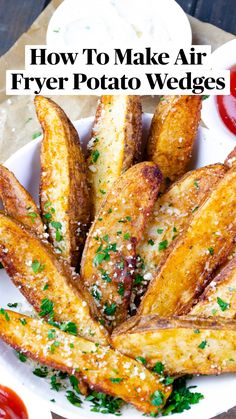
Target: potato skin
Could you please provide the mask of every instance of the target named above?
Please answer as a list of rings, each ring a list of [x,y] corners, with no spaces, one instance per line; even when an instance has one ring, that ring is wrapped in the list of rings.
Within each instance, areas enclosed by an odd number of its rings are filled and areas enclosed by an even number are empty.
[[[92,204],[94,217],[96,215],[103,200],[106,194],[115,180],[130,167],[140,160],[141,148],[142,122],[142,116],[141,101],[139,96],[119,95],[114,96],[110,95],[105,95],[100,98],[97,109],[93,128],[91,138],[88,145],[88,150],[89,154],[87,159],[89,182],[91,189]]]
[[[41,312],[42,299],[49,299],[53,304],[54,321],[63,322],[73,322],[77,325],[78,334],[90,340],[104,344],[108,344],[109,340],[106,330],[97,322],[92,318],[91,313],[96,314],[96,309],[90,296],[83,290],[79,284],[80,280],[79,276],[72,271],[64,259],[58,257],[54,252],[52,246],[47,243],[42,241],[32,233],[14,220],[0,213],[0,258],[8,274],[20,291],[34,308],[37,312]]]
[[[212,189],[219,181],[223,177],[226,170],[222,164],[214,164],[187,173],[180,179],[174,183],[166,193],[159,197],[155,203],[154,207],[144,231],[142,239],[137,248],[137,253],[143,262],[142,268],[137,271],[143,277],[142,284],[137,283],[134,289],[134,293],[140,297],[145,291],[150,280],[156,272],[159,267],[166,256],[169,247],[187,227],[189,223],[189,219],[196,207],[200,206]],[[160,248],[160,243],[166,243],[166,248]]]
[[[93,296],[107,327],[112,328],[126,319],[132,286],[137,244],[140,240],[147,220],[151,212],[161,183],[162,177],[158,168],[153,162],[143,162],[132,167],[119,177],[107,195],[90,230],[83,254],[81,266],[81,277],[85,286]]]
[[[195,306],[191,309],[190,314],[192,315],[204,317],[218,317],[218,316],[230,319],[236,319],[236,257],[228,263],[210,283],[205,289],[201,295]]]
[[[188,227],[170,247],[168,253],[159,270],[152,280],[139,308],[139,315],[156,314],[160,316],[170,316],[174,314],[180,314],[187,313],[191,308],[195,299],[202,293],[205,287],[209,282],[216,269],[227,257],[230,251],[233,246],[236,235],[236,221],[234,209],[236,205],[236,167],[232,167],[213,189],[210,195],[194,213],[190,219]]]
[[[147,153],[148,159],[156,163],[159,167],[163,174],[164,179],[172,182],[184,174],[191,157],[193,145],[195,140],[200,119],[200,115],[202,103],[201,96],[189,96],[163,96],[156,108],[152,121],[147,144]]]
[[[66,372],[70,375],[76,375],[87,383],[91,389],[109,394],[121,398],[125,401],[132,404],[138,409],[145,413],[157,413],[163,405],[171,390],[171,386],[166,386],[161,383],[157,374],[152,373],[145,368],[141,363],[127,357],[107,347],[98,346],[94,343],[88,341],[84,339],[65,333],[58,329],[55,329],[55,339],[60,345],[54,348],[54,352],[49,349],[55,340],[49,340],[48,336],[52,326],[44,322],[6,310],[4,314],[0,314],[0,338],[17,350],[22,352],[31,358],[43,364]],[[153,394],[156,390],[163,394],[163,404],[159,406],[155,406],[151,403]],[[120,382],[114,381],[119,376]],[[22,319],[27,323],[22,325]],[[79,370],[79,376],[76,371]]]
[[[219,317],[215,319],[210,319],[198,318],[194,316],[185,316],[178,318],[171,318],[161,319],[155,315],[141,317],[135,316],[114,331],[112,337],[112,346],[124,354],[133,358],[140,356],[146,359],[148,368],[152,368],[158,361],[164,363],[164,372],[169,375],[196,374],[202,374],[206,375],[219,374],[229,372],[236,372],[236,362],[235,358],[236,346],[236,321],[223,319]]]
[[[29,228],[37,234],[43,237],[45,232],[43,223],[38,209],[33,199],[29,193],[25,189],[16,178],[12,172],[8,170],[4,165],[0,165],[0,197],[3,203],[5,213],[14,218]]]
[[[61,255],[73,266],[77,266],[81,254],[90,220],[90,205],[87,181],[87,171],[85,162],[80,145],[78,134],[62,109],[56,103],[51,100],[41,96],[36,96],[35,101],[36,112],[44,134],[41,149],[41,172],[40,201],[42,216],[47,224],[51,242]]]

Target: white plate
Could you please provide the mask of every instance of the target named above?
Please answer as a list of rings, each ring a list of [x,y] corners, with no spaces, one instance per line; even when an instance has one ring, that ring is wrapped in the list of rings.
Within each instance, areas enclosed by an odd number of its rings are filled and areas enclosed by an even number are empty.
[[[44,400],[48,402],[50,409],[63,416],[69,419],[105,419],[104,415],[98,413],[90,412],[90,404],[86,401],[81,409],[76,408],[67,401],[63,392],[56,393],[55,391],[50,390],[50,386],[46,380],[33,375],[31,366],[20,362],[15,355],[12,349],[0,342],[0,364],[7,369],[10,374],[14,375],[15,380],[23,384],[30,390],[35,393]],[[225,375],[216,377],[201,377],[191,380],[191,385],[197,385],[198,387],[196,391],[200,391],[206,397],[198,404],[193,406],[191,410],[174,416],[177,419],[208,419],[236,405],[236,375]],[[5,164],[8,168],[14,172],[17,177],[38,202],[38,189],[40,168],[39,165],[39,152],[41,137],[36,140],[32,141],[13,155]],[[223,161],[227,155],[236,144],[235,141],[228,139],[222,142],[221,138],[211,134],[209,130],[200,127],[197,143],[191,165],[193,167],[199,167],[211,163]],[[7,307],[7,303],[21,302],[24,306],[21,308],[28,310],[29,306],[19,292],[12,284],[5,272],[1,269],[0,274],[1,293],[0,291],[0,307]],[[82,142],[86,144],[93,119],[87,118],[75,123]],[[123,419],[142,419],[143,415],[130,406],[123,409]],[[151,118],[150,114],[143,115],[144,137],[145,137],[149,127]],[[106,418],[114,419],[114,415],[107,415]],[[49,399],[55,399],[57,403],[50,403]]]
[[[133,44],[138,40],[147,44],[153,42],[160,46],[160,43],[171,42],[182,46],[190,46],[192,39],[191,27],[186,15],[179,5],[173,0],[147,0],[143,1],[131,0],[65,0],[55,11],[49,23],[46,40],[49,46],[68,47],[73,47],[78,49],[79,46],[93,45],[93,48],[100,47],[109,41],[117,47],[124,44]]]
[[[221,118],[218,109],[216,100],[216,96],[210,96],[209,98],[203,101],[202,114],[202,119],[207,127],[219,136],[222,136],[222,140],[230,138],[235,140],[236,136],[226,127]],[[214,51],[211,56],[211,67],[216,70],[229,69],[236,64],[236,39],[234,39],[224,44]]]

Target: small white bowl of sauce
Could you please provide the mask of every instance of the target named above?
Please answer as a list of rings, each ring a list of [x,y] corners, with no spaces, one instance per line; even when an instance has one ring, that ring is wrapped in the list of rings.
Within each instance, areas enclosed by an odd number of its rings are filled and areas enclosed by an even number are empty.
[[[202,115],[202,119],[206,126],[214,132],[216,132],[222,136],[222,140],[224,139],[232,140],[232,146],[235,146],[236,134],[236,39],[226,43],[213,52],[212,57],[212,67],[215,69],[226,69],[230,70],[230,95],[211,96],[207,99],[203,101]]]
[[[42,400],[33,395],[31,391],[30,393],[19,381],[14,380],[14,377],[4,368],[0,365],[0,418],[7,419],[52,419],[52,416],[46,404],[42,403]]]

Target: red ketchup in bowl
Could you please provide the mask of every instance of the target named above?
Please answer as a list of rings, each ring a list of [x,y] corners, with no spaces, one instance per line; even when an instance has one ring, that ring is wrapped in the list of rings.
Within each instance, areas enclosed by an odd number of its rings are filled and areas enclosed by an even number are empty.
[[[217,96],[217,104],[219,113],[223,122],[228,129],[235,135],[236,135],[236,65],[235,65],[230,68],[230,95],[227,95]]]
[[[0,419],[28,419],[28,414],[25,406],[23,402],[20,398],[14,391],[9,388],[2,385],[0,385]]]

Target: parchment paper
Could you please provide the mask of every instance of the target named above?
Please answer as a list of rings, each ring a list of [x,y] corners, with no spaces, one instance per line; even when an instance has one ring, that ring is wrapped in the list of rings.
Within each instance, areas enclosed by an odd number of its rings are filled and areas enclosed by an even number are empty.
[[[62,1],[60,0],[52,0],[49,5],[37,19],[26,33],[22,35],[12,48],[3,56],[0,59],[0,162],[4,162],[9,157],[18,149],[28,142],[33,141],[33,135],[41,131],[35,115],[32,96],[19,96],[5,97],[5,71],[8,69],[24,69],[24,45],[45,44],[45,40],[48,23],[54,11]],[[193,44],[208,44],[212,45],[213,50],[224,43],[234,38],[234,35],[227,33],[213,25],[201,22],[192,17],[189,17],[193,34]],[[94,96],[56,96],[56,101],[65,111],[72,120],[93,115],[96,108],[97,98]],[[144,96],[142,99],[144,112],[153,112],[157,101],[157,97]],[[236,419],[236,407],[229,412],[218,416],[217,419]],[[59,419],[59,416],[54,415],[54,419]]]

